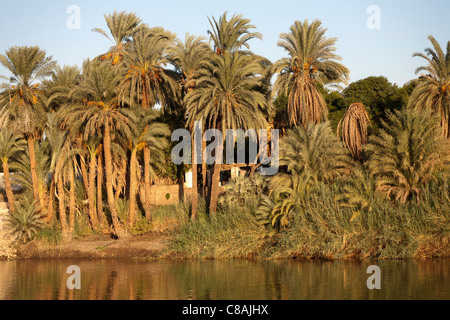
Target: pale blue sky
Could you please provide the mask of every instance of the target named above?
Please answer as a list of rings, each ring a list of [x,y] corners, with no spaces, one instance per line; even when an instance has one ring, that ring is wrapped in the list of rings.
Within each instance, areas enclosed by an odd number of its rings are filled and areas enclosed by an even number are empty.
[[[103,14],[121,10],[134,11],[150,26],[161,26],[176,33],[179,38],[184,39],[185,33],[207,36],[209,27],[208,17],[218,17],[226,10],[229,14],[240,13],[250,19],[264,37],[263,41],[255,40],[251,41],[251,49],[275,62],[286,54],[276,46],[280,33],[287,32],[295,20],[314,19],[318,18],[328,30],[326,36],[338,38],[337,51],[343,62],[351,71],[351,82],[370,76],[384,75],[392,82],[401,85],[415,77],[415,68],[424,64],[424,60],[412,57],[413,52],[421,52],[431,45],[426,37],[432,33],[444,49],[450,37],[450,0],[438,0],[389,1],[379,0],[336,0],[318,1],[288,0],[269,1],[240,0],[210,1],[188,0],[178,1],[130,0],[122,1],[46,0],[34,1],[24,0],[22,1],[5,1],[0,12],[0,52],[4,53],[9,47],[16,45],[38,45],[55,58],[60,64],[81,65],[84,58],[96,56],[107,51],[111,43],[101,35],[90,30],[95,27],[106,29]],[[78,5],[81,10],[81,30],[69,30],[65,23],[69,17],[65,10],[71,5]],[[381,30],[368,30],[366,23],[369,16],[366,9],[371,5],[378,5],[381,11]],[[0,74],[8,74],[0,67]]]

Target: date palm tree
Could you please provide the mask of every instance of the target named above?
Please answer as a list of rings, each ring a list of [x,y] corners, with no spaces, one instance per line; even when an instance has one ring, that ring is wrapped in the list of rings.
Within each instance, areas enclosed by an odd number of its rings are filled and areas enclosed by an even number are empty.
[[[385,193],[389,198],[404,203],[413,198],[419,199],[423,189],[438,171],[449,168],[450,162],[450,140],[439,135],[439,115],[431,115],[429,111],[406,109],[388,114],[388,122],[384,123],[379,135],[371,138],[366,148],[369,155],[367,167],[371,175],[375,177],[377,190]]]
[[[70,91],[79,84],[81,78],[80,69],[76,66],[62,66],[64,67],[57,66],[54,72],[50,78],[45,80],[42,84],[44,92],[47,98],[46,101],[46,105],[48,110],[57,112],[59,109],[69,102],[68,96]]]
[[[132,44],[125,53],[123,61],[123,66],[126,71],[126,74],[121,81],[119,89],[119,96],[122,104],[127,102],[131,105],[136,101],[144,110],[149,109],[159,104],[163,110],[167,108],[173,100],[177,92],[176,73],[166,68],[170,61],[168,55],[168,50],[175,38],[175,35],[159,27],[153,28],[143,27],[134,35]],[[145,147],[144,152],[144,174],[145,196],[146,202],[145,206],[146,216],[151,218],[150,193],[151,184],[150,177],[150,165],[151,155],[149,147]]]
[[[168,142],[167,137],[170,136],[170,131],[167,125],[160,123],[154,121],[160,115],[157,111],[150,109],[145,110],[137,109],[135,111],[137,120],[131,127],[133,134],[130,144],[131,153],[129,173],[130,171],[129,186],[129,227],[133,226],[136,220],[136,198],[139,182],[141,178],[141,171],[138,159],[138,153],[147,147],[150,149],[152,156],[152,165],[158,167],[162,167],[163,161],[163,150],[168,147]],[[151,216],[147,216],[147,220],[151,220]]]
[[[44,94],[38,81],[42,80],[51,75],[53,72],[55,64],[51,57],[47,56],[45,51],[36,46],[32,47],[25,46],[23,47],[13,47],[7,50],[5,54],[0,54],[0,64],[4,67],[11,73],[10,77],[0,76],[4,79],[9,80],[9,83],[1,86],[3,90],[0,97],[0,104],[2,107],[0,118],[1,125],[9,127],[16,132],[23,134],[27,141],[31,166],[31,173],[33,188],[34,199],[40,202],[41,207],[44,208],[44,201],[43,194],[39,192],[38,179],[36,168],[35,140],[40,136],[45,119],[44,100]]]
[[[370,121],[368,113],[363,104],[359,103],[354,103],[349,108],[340,121],[337,128],[337,134],[340,139],[342,135],[342,140],[344,144],[350,152],[355,160],[361,160],[362,158],[363,146],[367,143],[368,135],[368,126],[370,125]]]
[[[412,93],[408,105],[411,108],[416,108],[422,110],[430,110],[434,113],[439,114],[441,118],[442,135],[447,138],[450,138],[450,49],[450,40],[447,44],[447,49],[445,55],[439,44],[431,34],[428,38],[434,47],[425,49],[426,55],[422,53],[414,53],[413,57],[421,57],[427,61],[429,65],[420,67],[416,70],[416,74],[424,70],[427,74],[420,77],[416,87]]]
[[[112,64],[115,65],[122,61],[126,48],[136,31],[141,25],[142,20],[134,13],[128,13],[124,11],[120,12],[114,11],[114,13],[108,15],[104,15],[105,20],[109,29],[110,35],[102,29],[98,28],[95,28],[91,31],[97,32],[103,35],[111,41],[113,45],[107,53],[101,56],[101,60],[105,60],[109,59],[112,60]]]
[[[26,143],[22,136],[6,128],[0,132],[0,158],[2,162],[6,195],[7,195],[8,206],[11,213],[15,213],[14,196],[13,191],[11,183],[9,164],[10,159],[14,157],[23,151],[26,147]]]
[[[213,52],[203,37],[197,37],[187,34],[186,35],[184,43],[178,39],[175,40],[175,44],[170,51],[170,58],[171,62],[175,67],[180,76],[179,83],[179,89],[180,93],[178,102],[184,114],[186,111],[186,106],[184,102],[184,99],[186,95],[196,89],[198,80],[201,76],[204,65],[207,64],[212,55]],[[193,187],[191,199],[192,206],[191,219],[195,220],[197,215],[198,201],[198,169],[196,164],[192,160]],[[193,143],[192,152],[192,159],[196,159],[195,146]],[[188,127],[192,134],[192,141],[194,141],[192,121],[190,122],[191,127]],[[203,181],[205,181],[207,177],[203,176]]]
[[[125,231],[118,218],[116,209],[113,182],[112,136],[118,131],[127,137],[131,137],[131,131],[129,127],[132,116],[130,110],[119,107],[117,91],[121,76],[117,69],[108,64],[96,61],[88,61],[84,63],[83,74],[83,79],[79,86],[74,88],[70,93],[70,97],[80,102],[65,109],[62,114],[63,120],[63,127],[68,128],[72,136],[81,131],[86,142],[90,136],[102,132],[103,151],[106,180],[106,188],[109,208],[115,234],[120,237],[125,235]]]
[[[324,99],[318,90],[316,86],[333,83],[347,83],[349,71],[345,66],[339,63],[341,57],[337,55],[335,45],[337,38],[325,38],[326,31],[319,20],[315,20],[310,24],[307,19],[303,22],[297,21],[290,27],[290,32],[281,34],[278,46],[286,50],[289,56],[276,62],[273,69],[277,77],[273,90],[274,95],[282,94],[289,98],[287,110],[291,126],[301,125],[305,128],[309,121],[317,123],[327,120],[328,109]]]
[[[256,59],[238,52],[226,52],[221,56],[215,55],[205,69],[203,74],[198,81],[198,88],[187,94],[185,101],[188,118],[188,126],[192,126],[194,121],[201,120],[207,128],[220,129],[226,139],[226,129],[261,129],[267,127],[267,123],[263,115],[263,110],[267,109],[268,103],[265,94],[256,89],[261,85],[263,79],[261,75],[263,71],[261,63]],[[215,212],[217,207],[219,183],[220,179],[221,163],[215,161],[210,196],[210,211]],[[219,145],[219,149],[223,147]]]
[[[251,23],[250,19],[246,19],[241,15],[234,15],[229,19],[227,19],[227,11],[219,18],[218,22],[213,16],[212,21],[208,17],[212,30],[207,31],[214,45],[214,49],[217,54],[220,55],[227,51],[234,51],[241,50],[244,48],[248,50],[250,49],[248,42],[253,39],[257,39],[262,40],[262,35],[257,32],[252,32],[251,30],[256,28],[255,26],[250,24]]]

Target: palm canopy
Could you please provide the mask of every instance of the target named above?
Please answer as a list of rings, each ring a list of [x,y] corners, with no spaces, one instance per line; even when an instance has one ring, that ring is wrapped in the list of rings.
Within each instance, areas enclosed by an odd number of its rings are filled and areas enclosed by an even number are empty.
[[[352,165],[351,159],[347,152],[332,131],[330,123],[328,121],[318,124],[309,122],[306,128],[301,127],[297,127],[288,131],[280,148],[280,165],[285,166],[290,173],[295,176],[303,175],[316,181],[329,181],[341,174],[347,172]]]
[[[23,138],[23,136],[14,132],[15,131],[5,128],[0,131],[0,162],[8,162],[12,158],[17,155],[24,152],[26,146],[26,142]]]
[[[288,57],[281,59],[274,64],[274,71],[278,76],[274,85],[273,94],[283,94],[288,97],[288,112],[291,124],[295,126],[299,124],[305,126],[309,120],[318,123],[325,120],[327,116],[327,105],[317,89],[317,84],[347,83],[349,71],[345,66],[339,63],[341,57],[337,55],[335,45],[337,38],[325,38],[326,29],[322,28],[320,20],[315,20],[310,24],[307,19],[303,23],[297,20],[290,28],[290,32],[281,34],[278,46],[288,51]]]
[[[0,96],[0,101],[3,107],[1,118],[3,125],[11,125],[17,130],[25,134],[29,134],[34,133],[36,129],[43,121],[44,108],[42,103],[44,99],[44,94],[38,81],[44,79],[52,74],[56,64],[51,57],[47,56],[45,51],[36,46],[32,47],[25,46],[23,47],[13,47],[7,50],[5,55],[0,55],[0,64],[12,73],[10,77],[0,76],[4,79],[9,80],[9,84],[5,83],[0,86],[3,90]]]
[[[61,117],[64,119],[63,126],[68,126],[72,135],[75,135],[84,125],[84,139],[87,141],[90,135],[100,133],[103,126],[108,124],[111,130],[117,128],[124,132],[127,136],[132,136],[128,124],[130,120],[131,112],[119,107],[117,95],[117,87],[120,81],[121,77],[119,69],[107,64],[94,60],[95,61],[86,60],[83,65],[83,72],[82,81],[69,94],[69,98],[73,99],[74,103],[65,108],[61,112]]]
[[[165,68],[170,62],[168,55],[168,50],[175,38],[175,35],[159,27],[152,28],[142,27],[134,36],[132,44],[125,53],[123,62],[126,74],[120,85],[120,98],[122,102],[127,98],[131,101],[136,101],[141,104],[143,108],[149,108],[159,103],[163,109],[170,103],[177,90],[177,85],[175,79],[175,72]]]
[[[426,55],[422,53],[415,53],[413,57],[420,57],[424,59],[428,62],[428,66],[421,66],[416,70],[416,74],[424,71],[428,74],[420,77],[418,83],[411,96],[408,104],[410,108],[427,109],[441,116],[442,135],[450,139],[450,132],[449,128],[450,124],[450,40],[447,44],[447,51],[445,55],[439,44],[433,36],[428,37],[434,48],[429,48],[425,49]]]
[[[214,49],[217,54],[221,55],[226,51],[232,51],[241,50],[244,46],[248,51],[249,47],[248,41],[252,39],[262,39],[262,35],[257,32],[252,32],[251,30],[256,28],[255,26],[250,24],[250,20],[245,18],[241,15],[233,15],[228,21],[227,16],[227,11],[219,18],[218,22],[213,16],[212,21],[208,17],[212,30],[207,31],[211,40],[214,44]]]
[[[212,55],[212,51],[209,45],[205,42],[205,38],[193,36],[194,35],[186,34],[184,44],[181,40],[176,39],[173,46],[170,49],[169,58],[172,65],[174,65],[181,78],[180,85],[183,96],[194,89],[196,86],[196,82],[201,75],[201,71],[204,65],[207,64],[209,59]]]
[[[187,107],[188,123],[192,123],[199,120],[203,121],[207,127],[219,129],[224,133],[229,129],[250,129],[267,128],[267,124],[262,112],[268,108],[268,102],[265,94],[258,90],[262,83],[263,79],[261,75],[264,71],[260,62],[256,59],[247,55],[243,55],[238,52],[225,52],[223,56],[214,55],[207,67],[203,71],[202,75],[199,79],[197,89],[191,92],[186,96],[185,101]]]
[[[102,29],[98,28],[95,28],[91,31],[97,32],[103,35],[113,43],[113,47],[110,48],[109,52],[101,57],[102,60],[109,59],[113,60],[113,65],[117,65],[124,55],[125,45],[131,41],[131,39],[138,28],[141,25],[142,21],[135,13],[128,13],[124,11],[120,12],[114,11],[114,14],[104,15],[105,20],[109,29],[110,35]]]
[[[81,79],[81,74],[79,68],[76,66],[68,66],[66,65],[62,67],[58,65],[55,70],[50,79],[43,81],[43,89],[45,93],[47,98],[46,103],[47,107],[56,111],[63,105],[68,102],[68,98],[70,91],[80,83]]]
[[[438,118],[437,114],[432,116],[429,111],[421,111],[413,109],[407,109],[394,113],[388,113],[388,122],[383,122],[383,127],[378,136],[371,137],[366,148],[369,155],[369,159],[366,164],[372,176],[375,176],[377,189],[385,193],[391,198],[404,203],[411,198],[420,196],[423,189],[430,180],[434,179],[437,172],[444,169],[448,170],[450,162],[450,141],[439,135]]]

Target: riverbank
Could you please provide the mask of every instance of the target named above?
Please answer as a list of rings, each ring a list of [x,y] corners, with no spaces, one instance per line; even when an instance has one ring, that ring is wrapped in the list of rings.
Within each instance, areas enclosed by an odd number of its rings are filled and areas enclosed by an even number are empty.
[[[36,240],[18,247],[16,255],[17,259],[154,259],[160,257],[161,253],[167,248],[169,240],[167,234],[161,233],[151,233],[147,235],[136,237],[129,237],[122,239],[115,240],[107,236],[93,236],[82,239],[71,239],[63,240],[57,244],[50,244],[43,240]]]

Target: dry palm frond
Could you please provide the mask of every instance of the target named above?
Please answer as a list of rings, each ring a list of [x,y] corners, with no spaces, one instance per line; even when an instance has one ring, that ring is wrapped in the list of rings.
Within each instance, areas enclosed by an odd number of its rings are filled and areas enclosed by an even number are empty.
[[[370,125],[370,121],[368,113],[365,108],[363,104],[359,103],[353,103],[349,108],[341,120],[338,125],[337,130],[338,137],[340,137],[342,132],[342,140],[344,144],[349,150],[355,160],[361,160],[362,158],[363,145],[367,144],[368,134],[368,126]]]

